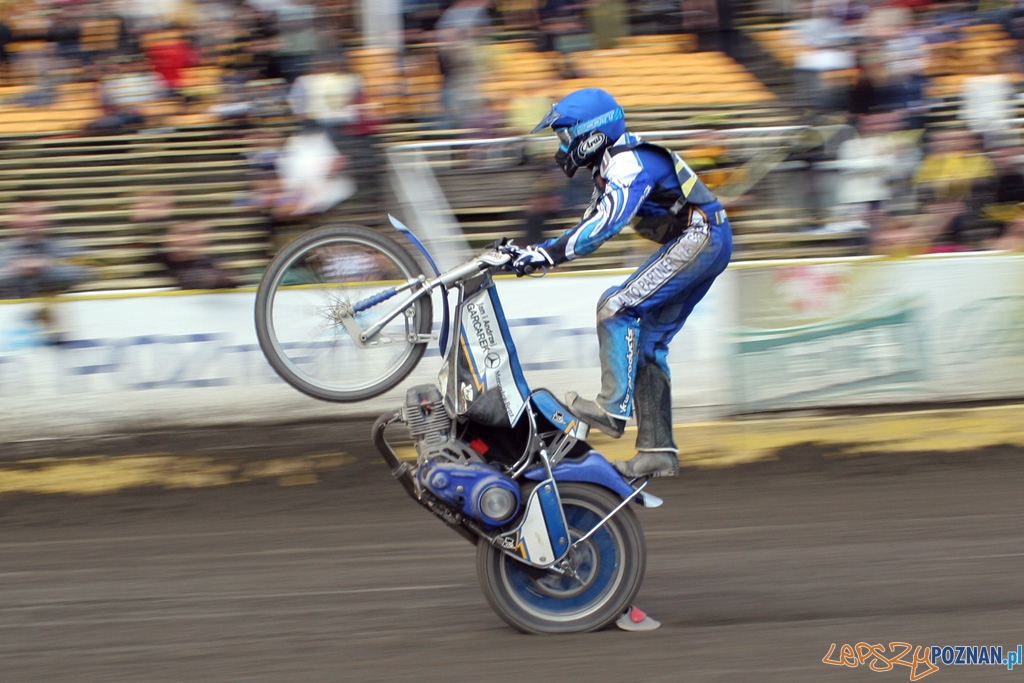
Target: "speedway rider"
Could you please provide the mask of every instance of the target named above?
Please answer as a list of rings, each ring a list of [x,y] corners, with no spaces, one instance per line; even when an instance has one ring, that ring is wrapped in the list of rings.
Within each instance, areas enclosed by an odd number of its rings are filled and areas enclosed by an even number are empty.
[[[565,397],[570,409],[579,418],[615,438],[622,436],[628,418],[635,412],[638,428],[636,457],[614,464],[626,478],[677,475],[679,453],[674,441],[669,368],[667,362],[668,344],[730,260],[732,249],[731,229],[725,213],[717,198],[678,155],[627,132],[622,109],[611,95],[601,89],[582,89],[560,100],[532,132],[552,128],[561,143],[554,160],[570,179],[581,166],[591,169],[595,186],[592,201],[578,224],[557,237],[523,249],[513,265],[521,274],[539,267],[550,267],[591,253],[633,221],[636,233],[663,246],[620,285],[607,290],[597,304],[597,326],[602,374],[601,391],[593,402],[571,392]]]

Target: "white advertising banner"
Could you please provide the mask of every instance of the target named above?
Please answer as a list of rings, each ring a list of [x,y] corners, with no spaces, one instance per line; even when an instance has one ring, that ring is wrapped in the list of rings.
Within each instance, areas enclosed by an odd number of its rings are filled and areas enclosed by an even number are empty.
[[[61,345],[48,344],[37,322],[37,302],[0,304],[0,439],[23,439],[188,425],[308,419],[377,414],[401,404],[406,387],[435,380],[441,364],[437,345],[432,345],[414,373],[399,387],[383,397],[355,404],[328,404],[308,398],[283,383],[265,361],[255,338],[252,291],[200,294],[174,292],[62,299],[52,310],[59,326],[67,331]],[[559,396],[569,389],[596,395],[600,382],[595,325],[596,302],[605,289],[623,280],[626,274],[598,274],[498,280],[499,292],[530,386],[549,388]],[[674,342],[671,356],[676,404],[680,407],[722,407],[730,401],[727,340],[721,335],[732,326],[726,319],[735,306],[730,300],[730,278],[723,276]],[[440,322],[439,303],[435,301],[435,319]]]
[[[801,407],[971,400],[1024,396],[1024,258],[1018,255],[982,254],[896,260],[852,260],[823,263],[797,263],[738,269],[739,328],[732,333],[735,350],[734,379],[736,408],[744,411]]]
[[[1012,398],[1024,396],[1024,256],[992,254],[897,260],[872,259],[740,265],[722,275],[671,345],[674,407],[684,417],[795,408]],[[66,333],[63,345],[49,345],[39,331],[34,302],[0,304],[0,440],[58,437],[188,425],[287,421],[377,414],[400,405],[409,385],[436,381],[441,359],[434,343],[411,376],[387,395],[356,404],[328,404],[304,396],[279,380],[264,359],[254,336],[252,290],[206,294],[170,292],[65,299],[53,311]],[[625,272],[498,279],[498,291],[531,388],[547,387],[560,396],[569,389],[593,396],[601,386],[594,318],[596,303],[606,288],[623,281]],[[440,322],[440,305],[435,301],[435,319]]]

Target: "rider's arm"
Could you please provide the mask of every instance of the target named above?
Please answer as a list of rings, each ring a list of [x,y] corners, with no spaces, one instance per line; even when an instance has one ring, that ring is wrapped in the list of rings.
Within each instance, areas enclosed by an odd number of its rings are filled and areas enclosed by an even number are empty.
[[[651,191],[654,184],[634,153],[627,152],[613,156],[606,155],[599,176],[604,179],[604,189],[598,194],[580,222],[557,238],[550,239],[540,244],[556,264],[592,253],[604,242],[617,234],[629,223]]]

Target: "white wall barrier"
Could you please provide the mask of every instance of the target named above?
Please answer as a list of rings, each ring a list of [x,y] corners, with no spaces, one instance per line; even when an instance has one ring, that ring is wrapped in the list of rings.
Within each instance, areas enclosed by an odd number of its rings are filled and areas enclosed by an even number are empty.
[[[810,406],[973,400],[1024,396],[1024,256],[1003,254],[975,254],[951,257],[921,257],[899,260],[849,260],[815,264],[802,263],[738,269],[739,328],[731,332],[734,355],[734,401],[741,411]]]
[[[672,345],[673,392],[676,409],[699,415],[797,407],[999,398],[1024,396],[1024,257],[1005,254],[916,259],[742,264],[723,275]],[[305,419],[380,413],[401,403],[405,386],[434,380],[440,363],[433,346],[410,378],[390,394],[359,404],[328,404],[305,397],[281,382],[266,363],[257,345],[252,321],[253,291],[204,294],[165,293],[67,299],[57,307],[69,340],[61,346],[47,346],[36,328],[34,302],[0,304],[0,439],[9,440],[114,432],[127,429]],[[625,278],[624,272],[498,280],[499,291],[531,385],[594,394],[600,385],[593,311],[602,291]]]

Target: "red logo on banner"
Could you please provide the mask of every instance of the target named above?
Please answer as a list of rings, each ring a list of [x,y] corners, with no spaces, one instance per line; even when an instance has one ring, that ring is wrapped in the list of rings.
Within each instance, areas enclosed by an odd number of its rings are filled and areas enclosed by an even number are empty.
[[[809,315],[830,313],[840,308],[847,289],[848,279],[846,272],[829,265],[807,265],[779,267],[775,276],[775,290],[782,300],[801,314]]]

